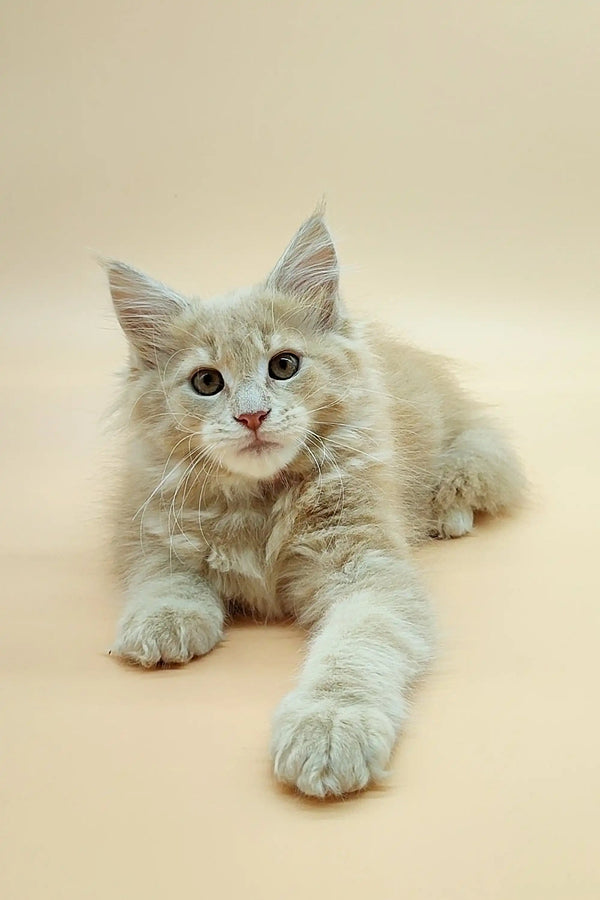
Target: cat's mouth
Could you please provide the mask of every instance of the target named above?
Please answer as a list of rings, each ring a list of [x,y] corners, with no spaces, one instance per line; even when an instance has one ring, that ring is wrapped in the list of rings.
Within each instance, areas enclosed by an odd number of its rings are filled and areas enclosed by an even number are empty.
[[[283,445],[280,443],[263,439],[256,436],[250,442],[240,449],[239,453],[249,453],[258,455],[275,450],[281,449]]]

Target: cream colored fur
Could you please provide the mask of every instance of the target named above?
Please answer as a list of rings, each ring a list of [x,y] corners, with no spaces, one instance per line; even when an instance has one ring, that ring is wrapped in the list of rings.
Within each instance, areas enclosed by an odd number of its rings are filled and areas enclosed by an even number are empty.
[[[354,792],[384,775],[398,734],[407,716],[407,692],[432,655],[432,623],[428,601],[410,556],[410,545],[428,536],[455,537],[471,531],[474,511],[502,512],[518,503],[523,482],[515,455],[482,409],[467,398],[441,360],[382,335],[376,327],[351,320],[340,301],[335,248],[319,210],[303,225],[265,283],[212,300],[188,300],[122,263],[106,262],[115,309],[132,348],[122,401],[128,447],[117,507],[115,553],[126,599],[114,650],[121,657],[146,667],[184,662],[208,652],[221,639],[227,614],[239,607],[266,619],[293,616],[311,632],[306,661],[295,690],[284,699],[274,717],[271,751],[276,778],[316,797]],[[191,375],[205,366],[220,371],[226,387],[214,396],[200,396],[191,388]],[[269,358],[285,350],[301,357],[300,371],[287,381],[276,381],[268,375]],[[259,410],[270,411],[259,433],[275,446],[246,449],[254,436],[235,417]]]

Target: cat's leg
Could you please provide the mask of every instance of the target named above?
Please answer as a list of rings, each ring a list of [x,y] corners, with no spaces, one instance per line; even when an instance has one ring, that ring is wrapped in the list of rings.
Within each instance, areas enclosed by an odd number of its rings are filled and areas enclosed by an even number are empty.
[[[380,551],[357,551],[353,561],[334,574],[314,565],[310,576],[302,580],[316,590],[308,616],[317,619],[314,633],[297,687],[282,702],[274,717],[271,750],[276,778],[313,797],[338,796],[364,788],[369,782],[383,777],[399,731],[407,716],[407,692],[415,677],[422,672],[431,654],[431,629],[428,610],[422,588],[410,563]]]
[[[223,605],[214,591],[201,577],[182,571],[170,572],[168,560],[163,570],[158,570],[155,564],[150,567],[141,563],[137,571],[128,579],[125,604],[112,653],[147,668],[153,667],[161,662],[169,664],[184,663],[195,657],[208,653],[222,638],[224,618]]]
[[[474,512],[479,511],[495,514],[507,511],[517,506],[523,495],[525,482],[518,459],[505,438],[491,423],[482,422],[461,432],[441,455],[439,480],[433,500],[432,536],[443,538],[452,538],[464,535],[472,530]]]

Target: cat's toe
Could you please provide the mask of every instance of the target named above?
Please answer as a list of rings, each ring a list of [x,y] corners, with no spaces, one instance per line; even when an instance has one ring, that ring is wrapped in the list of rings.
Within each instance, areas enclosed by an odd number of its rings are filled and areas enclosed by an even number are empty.
[[[473,528],[473,512],[471,508],[467,506],[455,506],[445,512],[440,518],[431,532],[431,536],[443,539],[460,537],[471,532]]]
[[[142,607],[126,613],[121,623],[116,641],[112,649],[113,653],[130,662],[149,668],[154,667],[160,663],[171,664],[181,664],[209,652],[222,637],[223,615],[218,608],[210,606],[203,607],[196,605],[172,605],[166,604],[147,610]]]
[[[395,740],[395,733],[391,722],[383,713],[364,703],[350,704],[339,698],[322,697],[292,693],[285,698],[275,716],[271,749],[275,774],[278,780],[293,786],[306,795],[315,797],[340,796],[361,790],[372,781],[383,778]]]

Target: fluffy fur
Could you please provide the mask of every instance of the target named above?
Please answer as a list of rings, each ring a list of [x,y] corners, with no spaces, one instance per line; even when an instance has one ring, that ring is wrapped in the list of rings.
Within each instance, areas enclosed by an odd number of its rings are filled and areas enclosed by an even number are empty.
[[[121,262],[106,262],[115,310],[131,346],[122,400],[127,432],[127,451],[117,511],[115,551],[126,600],[114,649],[119,656],[145,667],[184,662],[208,652],[221,640],[227,614],[238,607],[265,618],[293,616],[312,633],[306,659],[296,689],[283,700],[274,718],[271,750],[276,777],[311,796],[342,795],[362,788],[385,772],[397,736],[406,718],[409,686],[425,668],[432,652],[432,623],[427,599],[410,556],[410,545],[427,536],[456,537],[471,531],[476,510],[497,514],[519,501],[523,480],[514,454],[481,408],[467,398],[441,360],[384,336],[376,327],[351,320],[340,301],[335,248],[319,209],[300,229],[268,278],[257,286],[209,300],[187,299]],[[285,381],[269,377],[269,359],[286,350],[302,360],[297,374]],[[213,396],[200,396],[191,385],[193,373],[205,368],[221,372],[225,388]],[[238,417],[257,410],[269,413],[256,435]]]

